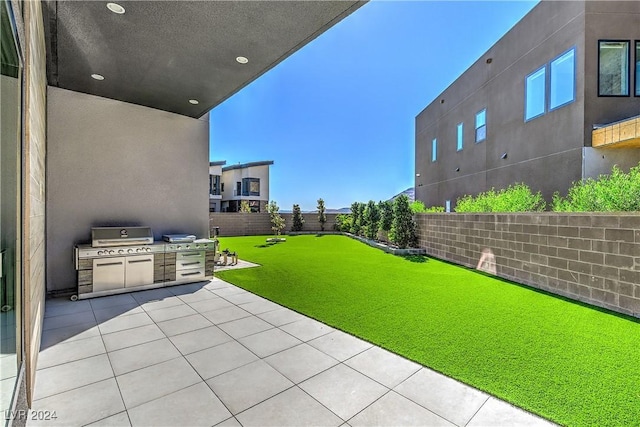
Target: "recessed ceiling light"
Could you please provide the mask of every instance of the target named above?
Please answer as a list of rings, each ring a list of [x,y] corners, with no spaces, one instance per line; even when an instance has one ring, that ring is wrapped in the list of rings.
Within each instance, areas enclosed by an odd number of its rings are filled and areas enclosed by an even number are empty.
[[[245,64],[248,63],[248,59],[247,58],[242,56],[238,56],[236,59],[237,62],[241,64]]]
[[[103,75],[97,74],[92,74],[91,76],[93,79],[101,81],[105,79]]]
[[[124,14],[125,12],[125,8],[120,5],[116,3],[107,3],[107,8],[114,13],[119,14]]]
[[[190,99],[189,102],[190,103],[194,105],[195,105],[199,104],[199,101],[195,99]]]

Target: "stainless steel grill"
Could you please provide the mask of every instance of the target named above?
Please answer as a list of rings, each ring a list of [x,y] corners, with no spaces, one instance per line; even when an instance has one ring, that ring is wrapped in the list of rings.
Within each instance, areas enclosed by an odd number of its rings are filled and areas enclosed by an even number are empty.
[[[78,272],[78,297],[83,298],[124,292],[135,289],[147,289],[168,284],[186,283],[205,279],[213,276],[217,240],[198,239],[188,234],[163,236],[171,242],[160,241],[154,242],[150,227],[96,227],[91,229],[91,244],[81,244],[75,246],[75,265]]]

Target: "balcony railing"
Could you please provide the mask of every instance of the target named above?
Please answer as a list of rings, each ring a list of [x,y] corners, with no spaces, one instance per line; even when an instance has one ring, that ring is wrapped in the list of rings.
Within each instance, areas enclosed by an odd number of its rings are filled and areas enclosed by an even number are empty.
[[[238,190],[234,190],[233,195],[235,197],[242,196],[247,197],[251,196],[252,197],[259,197],[261,193],[257,192],[247,192],[249,191],[238,192]]]

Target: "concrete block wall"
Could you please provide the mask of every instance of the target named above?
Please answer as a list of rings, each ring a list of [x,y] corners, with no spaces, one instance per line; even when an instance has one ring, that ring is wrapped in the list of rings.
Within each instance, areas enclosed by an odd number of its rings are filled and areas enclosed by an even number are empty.
[[[419,214],[415,216],[419,232],[419,246],[425,249],[429,255],[469,267],[476,268],[483,249],[490,249],[495,256],[497,276],[584,302],[640,318],[640,214],[569,214],[541,213],[536,214]]]
[[[272,234],[271,225],[269,214],[265,212],[255,213],[226,213],[212,212],[210,215],[210,232],[213,236],[213,228],[219,226],[221,236],[234,236],[265,235]],[[305,221],[302,231],[313,232],[319,232],[321,229],[317,213],[302,214]],[[333,231],[336,217],[338,214],[333,213],[326,214],[327,218],[325,225],[325,231]],[[285,226],[283,233],[290,232],[292,225],[292,213],[284,213],[280,215],[285,219]]]

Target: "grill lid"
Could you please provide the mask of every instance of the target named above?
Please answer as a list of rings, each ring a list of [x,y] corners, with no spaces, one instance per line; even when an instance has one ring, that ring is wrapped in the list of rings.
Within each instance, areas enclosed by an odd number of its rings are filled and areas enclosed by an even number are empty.
[[[170,243],[192,243],[196,239],[196,235],[186,234],[170,234],[166,235],[163,235],[163,240]]]
[[[134,245],[149,244],[153,244],[153,236],[150,227],[142,226],[136,227],[94,227],[91,229],[92,239],[92,247],[102,247]]]

